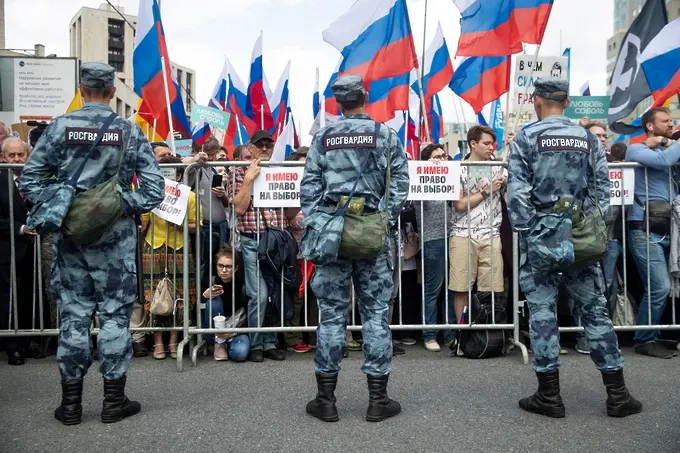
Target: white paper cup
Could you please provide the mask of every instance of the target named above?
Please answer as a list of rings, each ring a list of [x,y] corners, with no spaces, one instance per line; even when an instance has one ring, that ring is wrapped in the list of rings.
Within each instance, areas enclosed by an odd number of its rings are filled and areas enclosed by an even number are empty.
[[[221,315],[220,315],[213,317],[215,327],[216,329],[225,328],[226,324],[226,317]]]

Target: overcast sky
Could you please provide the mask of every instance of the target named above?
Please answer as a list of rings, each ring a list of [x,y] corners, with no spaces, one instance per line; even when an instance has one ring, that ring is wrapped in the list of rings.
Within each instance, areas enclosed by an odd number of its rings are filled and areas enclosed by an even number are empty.
[[[303,131],[307,132],[312,121],[312,95],[316,67],[320,67],[322,90],[338,60],[339,52],[321,39],[321,33],[332,22],[351,7],[353,0],[162,0],[162,15],[170,57],[173,61],[197,70],[196,99],[201,105],[206,103],[227,55],[243,80],[247,82],[252,47],[260,31],[264,31],[264,68],[273,90],[288,60],[292,60],[290,85],[292,109],[296,119],[302,122]],[[606,40],[613,32],[613,0],[555,0],[540,56],[561,55],[562,47],[572,47],[572,93],[589,79],[592,95],[606,95]],[[27,0],[5,0],[6,44],[7,48],[32,48],[35,43],[45,44],[47,53],[55,53],[59,56],[69,56],[69,22],[82,6],[97,8],[104,0],[30,0],[30,13],[26,8]],[[451,0],[428,0],[426,43],[432,40],[438,21],[441,21],[450,52],[454,56],[460,29],[460,15]],[[407,0],[417,51],[422,53],[425,0]],[[440,94],[445,121],[455,121],[452,92],[448,88]],[[124,7],[127,14],[137,15],[139,0],[112,0],[113,5]],[[468,108],[466,114],[468,123],[472,121],[472,110]],[[532,45],[526,52],[534,54]]]

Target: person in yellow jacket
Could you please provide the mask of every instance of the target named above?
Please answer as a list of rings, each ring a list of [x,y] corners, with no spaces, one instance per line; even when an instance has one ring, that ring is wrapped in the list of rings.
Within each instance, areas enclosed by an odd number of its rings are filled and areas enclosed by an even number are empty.
[[[195,318],[196,288],[196,271],[192,253],[189,254],[189,294],[184,296],[183,285],[183,264],[184,256],[183,225],[176,225],[167,222],[153,213],[147,213],[142,216],[142,232],[145,237],[143,264],[145,307],[146,312],[150,310],[151,300],[160,281],[167,275],[174,287],[174,300],[189,301],[189,306],[178,302],[174,315],[162,316],[156,316],[150,313],[150,327],[170,328],[183,325],[183,308],[189,309],[191,323]],[[196,213],[197,206],[195,193],[190,191],[187,208],[188,224],[190,234],[196,234],[197,225],[202,223],[202,213],[199,206],[198,219]],[[166,359],[166,354],[162,332],[155,332],[153,357],[158,360]],[[178,331],[171,331],[168,347],[171,358],[176,358]],[[160,164],[182,163],[181,158],[171,155],[167,155],[159,159]],[[184,169],[176,168],[176,180],[181,182]]]

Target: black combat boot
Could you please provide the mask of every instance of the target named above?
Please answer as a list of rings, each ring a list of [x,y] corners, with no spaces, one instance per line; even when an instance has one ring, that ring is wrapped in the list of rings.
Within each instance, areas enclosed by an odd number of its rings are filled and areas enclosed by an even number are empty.
[[[104,380],[104,394],[103,409],[101,415],[101,421],[104,423],[115,423],[125,418],[136,414],[140,412],[141,406],[138,402],[129,400],[125,395],[126,377],[123,377],[117,380]]]
[[[625,417],[642,412],[642,403],[631,396],[625,385],[624,377],[622,371],[616,371],[614,372],[602,372],[603,383],[606,387],[608,397],[606,402],[607,414],[612,417]]]
[[[316,398],[308,403],[306,407],[306,412],[311,415],[325,422],[335,422],[339,420],[336,404],[336,399],[334,393],[337,383],[338,374],[324,374],[316,373],[316,378],[318,390]]]
[[[554,418],[561,418],[565,417],[565,407],[560,395],[559,378],[559,371],[555,370],[547,373],[536,373],[539,385],[536,393],[528,398],[520,399],[519,404],[520,408],[526,411]]]
[[[54,417],[65,425],[76,425],[81,423],[82,409],[82,401],[83,381],[81,379],[68,382],[63,381],[61,382],[62,392],[62,399],[61,404],[54,412]]]
[[[389,375],[375,376],[367,375],[367,379],[369,392],[369,404],[366,416],[366,420],[370,422],[379,422],[391,417],[398,415],[401,411],[401,407],[399,403],[387,397],[387,387]]]

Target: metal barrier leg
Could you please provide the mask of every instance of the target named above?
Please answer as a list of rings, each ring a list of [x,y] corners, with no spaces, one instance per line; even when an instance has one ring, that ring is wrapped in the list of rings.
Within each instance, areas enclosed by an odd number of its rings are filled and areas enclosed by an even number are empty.
[[[192,366],[197,366],[197,364],[198,356],[201,351],[202,350],[207,353],[207,341],[201,336],[200,340],[199,340],[197,345],[193,347],[191,356]]]
[[[177,360],[176,358],[177,366],[177,371],[182,373],[183,369],[183,363],[184,347],[190,342],[190,338],[186,335],[178,345],[177,350]]]
[[[527,348],[520,340],[519,320],[520,316],[519,297],[519,246],[517,233],[513,233],[513,238],[512,242],[513,246],[513,293],[512,297],[513,301],[514,319],[514,327],[513,336],[511,340],[514,345],[521,351],[523,364],[526,365],[529,363],[529,356]]]

